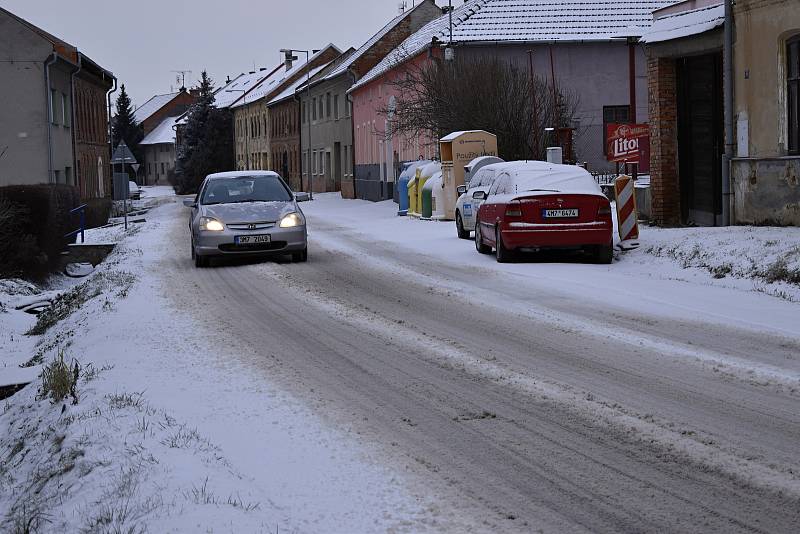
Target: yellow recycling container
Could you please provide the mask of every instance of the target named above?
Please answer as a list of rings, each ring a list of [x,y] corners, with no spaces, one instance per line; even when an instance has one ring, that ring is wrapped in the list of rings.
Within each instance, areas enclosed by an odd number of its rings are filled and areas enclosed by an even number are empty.
[[[419,215],[423,213],[422,201],[423,197],[422,193],[426,182],[437,173],[441,172],[441,164],[437,160],[422,167],[418,174],[417,187],[417,201],[415,213]]]
[[[407,215],[414,217],[418,216],[417,206],[418,188],[420,168],[418,168],[415,176],[410,179],[408,183],[408,210]]]

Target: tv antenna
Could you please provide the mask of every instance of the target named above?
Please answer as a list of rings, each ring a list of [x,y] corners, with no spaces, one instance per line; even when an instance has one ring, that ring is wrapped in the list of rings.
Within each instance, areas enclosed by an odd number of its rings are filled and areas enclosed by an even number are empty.
[[[176,79],[177,82],[180,77],[181,87],[182,89],[186,89],[185,80],[187,74],[192,74],[192,70],[174,70],[170,72],[172,72],[177,74]]]

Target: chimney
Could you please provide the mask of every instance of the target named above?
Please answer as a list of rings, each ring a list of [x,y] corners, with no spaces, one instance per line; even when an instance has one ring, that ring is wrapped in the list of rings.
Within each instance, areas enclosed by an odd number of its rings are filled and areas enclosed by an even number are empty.
[[[264,67],[263,67],[258,70],[261,72],[268,70]]]

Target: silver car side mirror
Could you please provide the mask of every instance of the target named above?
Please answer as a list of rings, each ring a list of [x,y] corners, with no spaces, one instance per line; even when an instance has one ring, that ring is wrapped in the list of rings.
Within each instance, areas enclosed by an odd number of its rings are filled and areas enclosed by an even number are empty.
[[[309,193],[305,192],[295,192],[294,195],[296,201],[298,202],[302,202],[309,201],[310,197]]]
[[[196,207],[196,203],[194,199],[184,199],[183,201],[183,205],[190,208],[194,208]]]
[[[466,185],[459,185],[456,190],[459,195],[462,195],[466,193],[467,189]]]
[[[473,199],[478,200],[485,200],[487,197],[487,193],[483,191],[477,191],[473,193]]]

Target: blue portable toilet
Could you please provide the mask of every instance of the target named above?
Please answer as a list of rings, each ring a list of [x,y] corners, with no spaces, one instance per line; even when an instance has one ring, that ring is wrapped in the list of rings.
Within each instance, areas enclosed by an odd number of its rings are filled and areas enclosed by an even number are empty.
[[[399,207],[397,215],[400,216],[407,216],[409,208],[408,191],[408,182],[415,177],[417,168],[429,164],[431,160],[417,160],[409,163],[400,176],[397,183],[398,201]]]

